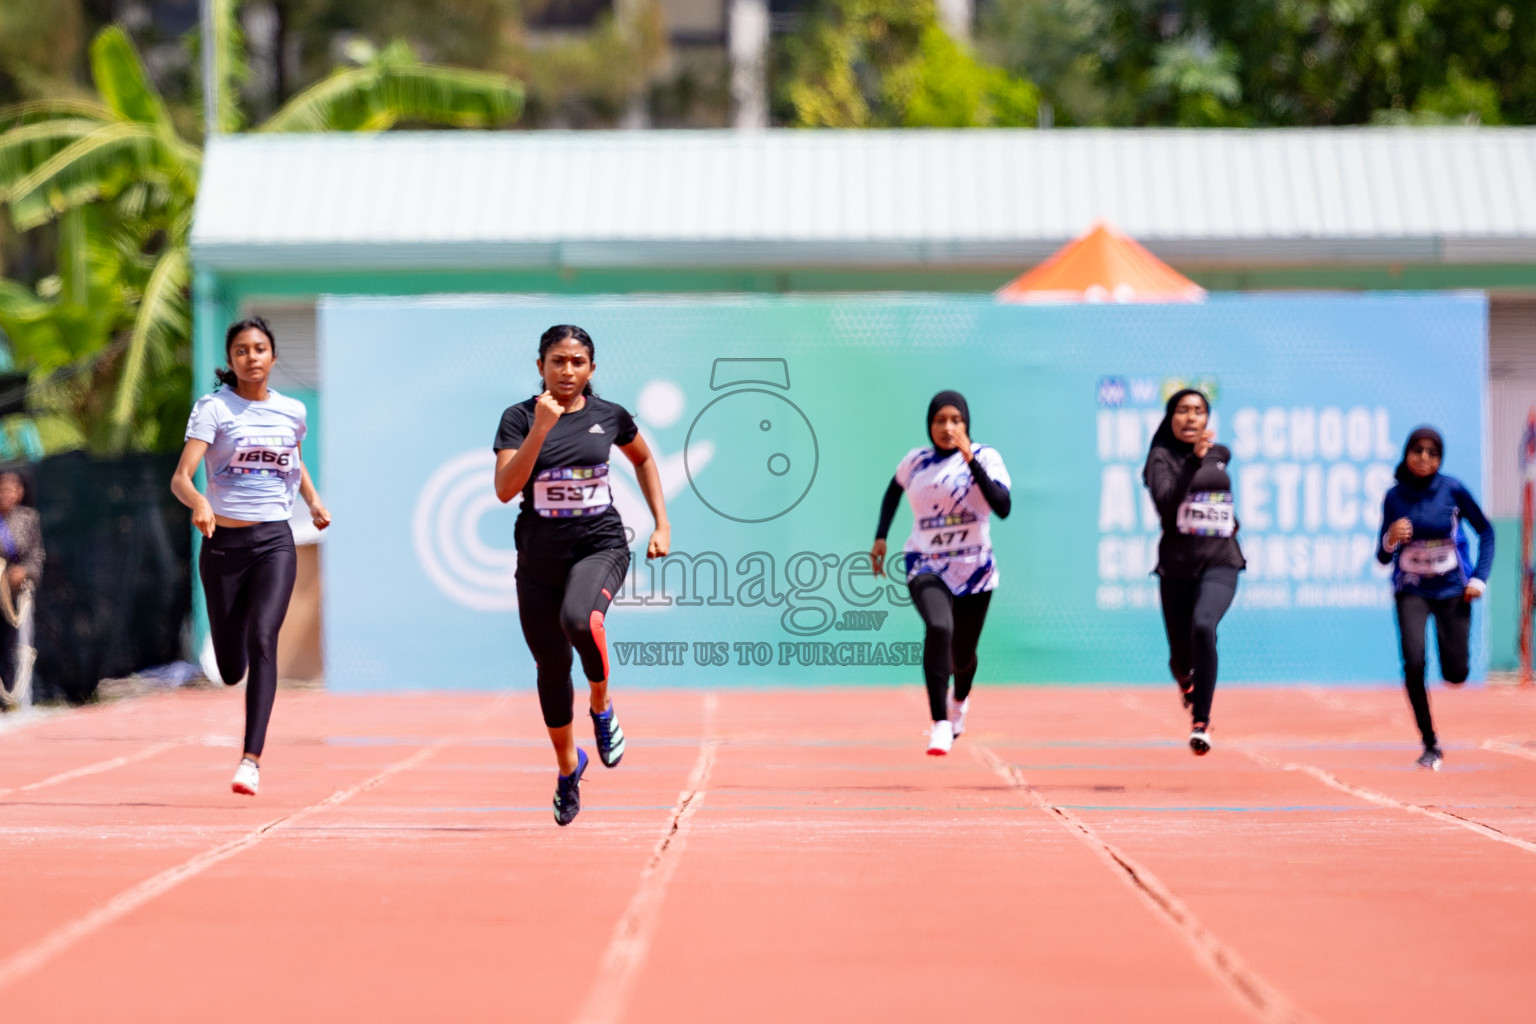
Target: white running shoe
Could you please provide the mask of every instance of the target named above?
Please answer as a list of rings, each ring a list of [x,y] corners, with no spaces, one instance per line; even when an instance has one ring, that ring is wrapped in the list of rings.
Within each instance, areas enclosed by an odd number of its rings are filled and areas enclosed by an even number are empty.
[[[946,719],[933,723],[927,750],[928,755],[939,756],[946,755],[952,748],[954,733],[952,724]]]
[[[1189,747],[1196,756],[1204,756],[1211,748],[1211,739],[1209,733],[1209,726],[1204,723],[1196,723],[1193,727],[1189,739]]]
[[[957,703],[952,696],[947,699],[947,717],[952,726],[953,736],[957,738],[964,733],[966,716],[969,704],[969,698]]]
[[[259,782],[259,768],[257,763],[245,757],[240,763],[232,780],[232,789],[234,793],[253,796],[257,793]]]

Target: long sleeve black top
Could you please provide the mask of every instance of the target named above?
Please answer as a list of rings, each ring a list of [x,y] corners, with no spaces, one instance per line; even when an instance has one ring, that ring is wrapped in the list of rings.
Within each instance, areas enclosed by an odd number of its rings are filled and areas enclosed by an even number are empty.
[[[1173,578],[1197,578],[1210,567],[1225,566],[1243,569],[1246,564],[1235,536],[1229,537],[1186,535],[1177,528],[1178,509],[1191,493],[1230,491],[1232,484],[1227,468],[1231,453],[1225,446],[1213,445],[1202,460],[1192,453],[1181,454],[1165,447],[1156,447],[1150,453],[1146,467],[1146,483],[1162,525],[1157,574]]]

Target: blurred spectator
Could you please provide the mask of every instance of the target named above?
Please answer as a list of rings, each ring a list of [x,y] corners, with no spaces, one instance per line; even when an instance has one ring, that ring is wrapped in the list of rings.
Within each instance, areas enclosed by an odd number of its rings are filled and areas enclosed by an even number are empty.
[[[41,577],[45,557],[38,513],[32,506],[26,480],[18,469],[0,470],[0,557],[3,561],[3,598],[0,602],[0,670],[0,684],[9,698],[17,680],[19,624],[17,613],[22,593],[35,587]]]

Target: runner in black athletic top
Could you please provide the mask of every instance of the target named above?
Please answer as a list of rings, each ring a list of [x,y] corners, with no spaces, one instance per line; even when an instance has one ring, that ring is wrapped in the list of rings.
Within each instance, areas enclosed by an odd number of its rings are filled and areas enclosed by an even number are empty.
[[[206,536],[198,559],[216,660],[224,684],[233,686],[247,675],[244,752],[231,786],[236,793],[255,795],[259,781],[259,762],[277,687],[276,644],[294,586],[297,562],[290,521],[295,493],[302,493],[317,528],[324,529],[331,523],[300,456],[307,429],[305,405],[266,386],[277,352],[270,327],[259,317],[234,323],[226,333],[226,355],[230,369],[217,372],[220,387],[197,401],[190,416],[184,450],[171,482],[171,491],[192,510],[192,524]],[[207,497],[199,493],[192,478],[201,462],[207,465]]]
[[[906,494],[914,514],[913,529],[905,545],[905,572],[913,602],[925,626],[924,673],[932,721],[927,753],[947,755],[955,738],[964,732],[971,688],[978,666],[976,651],[992,593],[999,579],[989,532],[991,513],[1005,519],[1011,511],[1010,478],[996,449],[970,441],[968,404],[957,391],[940,391],[929,403],[926,420],[929,445],[913,449],[901,460],[885,494],[870,556],[875,574],[881,575],[887,548],[886,538],[902,494]]]
[[[1186,389],[1176,392],[1167,402],[1165,416],[1152,439],[1142,477],[1160,516],[1162,527],[1158,565],[1162,610],[1171,653],[1169,665],[1193,720],[1189,746],[1197,756],[1210,750],[1210,715],[1217,675],[1216,628],[1232,602],[1244,560],[1235,536],[1238,530],[1227,467],[1231,457],[1228,448],[1214,443],[1214,434],[1208,429],[1209,403],[1198,390]]]
[[[1412,431],[1396,473],[1397,484],[1385,494],[1377,559],[1392,566],[1405,684],[1424,748],[1417,765],[1439,771],[1444,758],[1433,726],[1425,683],[1426,626],[1434,617],[1441,674],[1447,683],[1458,686],[1468,678],[1472,602],[1484,593],[1494,557],[1495,531],[1474,498],[1458,479],[1439,472],[1445,446],[1439,432],[1424,426]],[[1469,545],[1461,524],[1464,518],[1479,536],[1478,561],[1472,564]]]
[[[494,445],[496,453],[495,490],[501,502],[523,497],[514,532],[519,561],[516,578],[521,627],[537,667],[537,686],[542,711],[560,769],[554,800],[554,819],[563,827],[580,812],[579,784],[589,758],[575,743],[573,728],[572,647],[578,653],[590,690],[590,710],[599,756],[607,768],[618,765],[626,744],[608,696],[609,665],[604,630],[604,614],[627,573],[630,557],[624,524],[613,505],[609,481],[609,449],[616,444],[631,462],[656,523],[647,548],[648,559],[668,554],[670,533],[656,462],[626,409],[595,396],[589,382],[595,368],[594,344],[585,330],[572,325],[556,325],[540,339],[538,364],[545,391],[504,411]]]

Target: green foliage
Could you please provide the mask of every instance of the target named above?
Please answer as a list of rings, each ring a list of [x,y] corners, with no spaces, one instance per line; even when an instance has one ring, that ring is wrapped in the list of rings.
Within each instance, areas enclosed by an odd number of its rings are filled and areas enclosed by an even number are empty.
[[[202,157],[200,147],[182,137],[126,33],[112,25],[98,34],[90,46],[91,68],[99,99],[34,102],[0,111],[0,197],[16,230],[31,231],[58,221],[60,274],[40,281],[35,289],[0,278],[0,327],[9,337],[18,362],[34,371],[45,444],[108,451],[175,447],[190,385],[189,235]],[[521,91],[505,76],[422,64],[407,46],[394,44],[360,67],[343,69],[294,97],[261,131],[383,130],[399,123],[487,126],[511,121],[521,108]],[[222,54],[215,63],[225,80],[218,117],[224,127],[243,120],[228,98],[244,66],[234,0],[215,0]]]
[[[23,2],[0,3],[0,97],[7,101],[37,94],[69,76],[74,71],[88,33],[79,0],[27,0]]]
[[[147,278],[146,263],[128,235],[112,224],[111,210],[88,206],[65,213],[59,234],[59,274],[42,279],[35,290],[0,278],[0,328],[8,336],[16,361],[32,370],[32,406],[45,447],[50,450],[83,447],[107,451],[119,448],[111,401],[123,392],[116,385],[133,326],[132,310],[142,307],[142,287]],[[133,447],[153,448],[162,440],[159,419],[185,414],[190,403],[185,391],[180,397],[161,393],[136,424],[136,436],[128,438]],[[177,353],[185,363],[185,341],[158,338],[152,361],[162,373],[173,377]],[[180,439],[179,429],[172,428],[170,444]]]
[[[939,24],[933,0],[828,0],[814,13],[804,31],[787,42],[779,94],[792,124],[811,127],[934,127],[1033,126],[1038,106],[1033,84],[985,63],[947,34]]]
[[[1148,83],[1155,94],[1173,105],[1178,125],[1197,127],[1238,125],[1245,122],[1237,108],[1242,92],[1237,73],[1239,66],[1237,55],[1230,45],[1215,47],[1203,38],[1172,40],[1158,47],[1154,54],[1154,63],[1147,76]]]
[[[632,0],[619,6],[616,13],[602,16],[591,31],[533,45],[522,38],[509,46],[504,59],[512,74],[528,84],[528,119],[533,126],[589,128],[618,126],[636,104],[643,101],[652,79],[667,54],[666,25],[658,0]]]
[[[996,0],[982,22],[980,47],[989,58],[1033,79],[1064,124],[1145,125],[1322,125],[1376,123],[1536,123],[1536,5],[1498,0],[1190,0],[1173,5],[1152,0]]]
[[[408,45],[397,42],[384,49],[361,67],[336,69],[330,76],[301,93],[275,113],[259,130],[277,132],[351,131],[381,131],[403,122],[447,124],[456,127],[484,127],[513,121],[521,111],[522,94],[498,74],[422,64]]]

